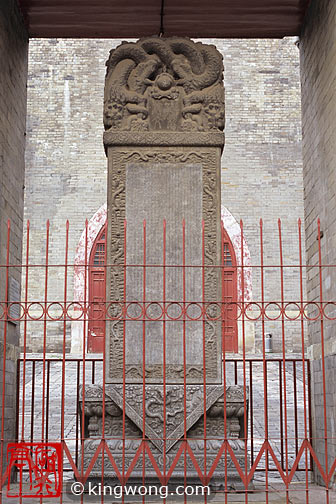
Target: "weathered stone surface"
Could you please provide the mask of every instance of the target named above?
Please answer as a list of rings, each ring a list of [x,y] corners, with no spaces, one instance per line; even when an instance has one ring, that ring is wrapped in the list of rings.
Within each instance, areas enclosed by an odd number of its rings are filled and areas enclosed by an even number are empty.
[[[106,64],[107,70],[105,85],[104,118],[105,128],[114,130],[189,131],[224,130],[224,97],[222,56],[214,46],[194,42],[188,39],[178,38],[165,39],[154,37],[140,40],[135,43],[124,42],[115,49],[111,50],[109,59]]]
[[[127,218],[126,251],[128,264],[143,264],[143,220],[146,220],[146,264],[162,265],[163,259],[163,220],[167,219],[167,234],[166,265],[182,265],[182,218],[186,220],[186,264],[197,266],[202,265],[202,219],[204,223],[205,249],[205,265],[209,266],[205,271],[204,282],[205,302],[218,301],[220,297],[218,273],[214,266],[220,263],[220,216],[219,175],[220,147],[186,148],[178,146],[154,148],[139,146],[125,148],[109,147],[109,194],[108,215],[109,221],[107,255],[111,264],[122,264],[125,250],[124,233],[124,219]],[[146,321],[146,382],[162,382],[163,364],[162,330],[163,322]],[[203,383],[203,322],[188,322],[186,327],[187,375],[188,383]],[[166,321],[167,339],[167,382],[183,383],[183,330],[181,321]],[[142,321],[126,322],[126,381],[142,383]],[[108,323],[110,339],[107,343],[107,371],[108,381],[119,382],[123,380],[123,323],[121,319]],[[207,382],[221,383],[221,351],[219,323],[207,319],[205,323],[206,359]],[[126,268],[126,302],[143,302],[143,268]],[[146,268],[146,303],[163,300],[162,272],[161,268]],[[107,275],[108,294],[110,301],[121,302],[124,297],[124,273],[122,267],[109,268]],[[193,267],[186,270],[186,301],[202,302],[202,281],[201,268]],[[182,281],[182,268],[167,269],[166,300],[178,303],[183,302]]]
[[[169,268],[170,265],[183,265],[183,236],[182,219],[185,219],[185,264],[196,266],[202,264],[202,256],[200,234],[202,227],[202,163],[194,164],[188,161],[188,155],[184,155],[187,159],[185,163],[159,163],[160,157],[166,157],[167,153],[159,154],[157,162],[141,162],[138,153],[129,157],[140,162],[128,163],[126,167],[126,185],[127,257],[131,264],[142,264],[144,260],[144,236],[143,221],[146,220],[146,263],[156,265],[163,263],[163,221],[167,219],[166,232],[166,246],[165,299],[179,303],[183,300],[183,268]],[[142,302],[144,280],[146,284],[145,298],[147,303],[154,303],[163,298],[163,268],[148,267],[145,276],[142,267],[128,267],[126,273],[126,300]],[[162,379],[163,367],[163,320],[153,320],[146,323],[146,378],[151,379]],[[165,320],[166,340],[166,363],[168,367],[168,379],[175,379],[178,372],[181,382],[183,378],[183,321]],[[126,321],[126,352],[127,378],[142,379],[142,335],[143,321]],[[202,334],[203,321],[185,321],[187,361],[188,365],[187,378],[197,374],[202,380],[202,338],[197,337]],[[187,268],[185,275],[185,300],[202,300],[202,275],[201,268]],[[156,304],[147,310],[148,318],[160,317],[161,310]],[[176,316],[181,312],[177,303],[175,307]],[[193,161],[198,157],[192,154],[189,161]],[[139,307],[132,312],[136,318]],[[179,371],[173,371],[172,366],[178,366]],[[112,373],[118,368],[113,364]],[[172,160],[179,157],[171,154]],[[216,361],[214,367],[216,373]]]

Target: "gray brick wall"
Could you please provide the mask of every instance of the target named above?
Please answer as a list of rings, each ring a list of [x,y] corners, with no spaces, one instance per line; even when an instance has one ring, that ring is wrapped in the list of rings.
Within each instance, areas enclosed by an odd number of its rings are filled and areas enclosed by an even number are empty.
[[[336,207],[335,202],[336,180],[335,173],[336,145],[336,130],[335,126],[336,108],[336,3],[332,0],[313,0],[308,11],[300,43],[301,63],[303,145],[303,169],[307,262],[310,267],[307,279],[307,295],[309,300],[320,302],[320,285],[322,289],[322,297],[325,302],[335,300],[336,270],[332,267],[323,267],[320,282],[319,260],[316,219],[321,218],[321,245],[322,263],[326,265],[336,264]],[[335,381],[336,353],[335,322],[324,316],[323,333],[325,343],[327,394],[326,402],[328,422],[327,436],[334,439],[329,441],[329,462],[336,457],[335,437],[336,421],[335,415],[336,407]],[[325,436],[323,421],[324,405],[322,391],[322,381],[321,342],[322,334],[320,318],[309,323],[309,353],[314,360],[312,365],[313,399],[314,413],[316,425],[315,437],[320,438]],[[324,459],[324,442],[320,439],[316,439],[315,446],[322,462]],[[331,318],[335,317],[335,308],[331,304],[324,314]],[[318,481],[322,479],[317,474]]]
[[[335,459],[336,449],[335,429],[336,427],[336,391],[335,387],[336,377],[336,355],[329,355],[324,359],[325,367],[325,397],[324,392],[322,365],[322,359],[314,359],[311,364],[312,382],[313,416],[313,445],[319,460],[325,471],[325,463],[326,445],[327,449],[328,473]],[[318,468],[314,466],[316,480],[320,485],[325,485]],[[331,485],[336,486],[336,477],[334,473]],[[326,407],[327,414],[326,418],[327,422],[325,430],[324,411]],[[325,437],[328,439],[326,444]]]
[[[222,160],[222,202],[238,221],[243,218],[246,238],[254,265],[259,263],[259,218],[264,220],[265,264],[279,264],[279,256],[277,218],[282,218],[284,258],[287,264],[298,263],[297,219],[303,216],[303,189],[302,180],[299,52],[292,37],[281,40],[210,40],[223,52],[225,68],[226,108],[226,143]],[[31,40],[29,62],[27,144],[26,160],[27,164],[25,207],[25,217],[31,221],[31,261],[39,264],[45,255],[45,220],[50,217],[52,238],[49,262],[61,264],[64,259],[65,220],[70,219],[70,234],[69,261],[73,262],[76,247],[84,226],[85,217],[89,219],[106,200],[106,160],[102,143],[102,115],[105,62],[112,47],[121,42],[116,40]],[[300,331],[297,322],[288,322],[285,334],[289,352],[300,349]],[[298,300],[298,270],[290,273],[286,269],[285,280],[286,299]],[[279,273],[268,271],[266,299],[280,300]],[[260,351],[261,329],[260,324],[248,323],[247,328],[250,349]],[[54,323],[48,333],[48,348],[59,349],[62,335],[62,323]],[[54,271],[49,277],[54,300],[63,299],[63,277]],[[41,328],[39,324],[30,324],[30,345],[33,350],[41,350]],[[30,298],[43,299],[43,282],[36,276],[30,279]],[[282,334],[279,322],[266,324],[266,331],[273,332],[275,349],[280,350]],[[259,272],[256,268],[253,274],[254,299],[258,302],[261,298]],[[73,297],[72,275],[70,271],[68,297]]]
[[[11,265],[21,264],[23,212],[25,127],[26,117],[26,86],[27,76],[28,42],[27,35],[14,0],[0,0],[0,59],[1,63],[0,80],[0,265],[6,264],[7,243],[7,220],[11,219],[10,252],[9,261]],[[13,440],[15,435],[16,381],[16,361],[19,354],[19,326],[8,322],[7,327],[5,402],[5,425],[4,438]],[[4,322],[0,320],[0,402],[2,397],[2,383],[4,340]],[[6,297],[6,268],[0,268],[0,300],[4,301]],[[12,267],[9,271],[9,277],[13,277],[20,282],[21,274],[20,268]]]

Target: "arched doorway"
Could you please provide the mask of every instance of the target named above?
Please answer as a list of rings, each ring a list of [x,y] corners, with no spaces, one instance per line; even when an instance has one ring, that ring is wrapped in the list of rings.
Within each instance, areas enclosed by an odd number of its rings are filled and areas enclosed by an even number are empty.
[[[244,301],[247,305],[252,302],[252,273],[250,252],[246,240],[242,235],[240,226],[226,207],[221,206],[221,216],[225,231],[225,241],[229,247],[232,266],[229,265],[230,261],[226,260],[227,273],[225,283],[226,295],[228,299],[232,296],[239,303]],[[96,212],[88,222],[88,229],[84,228],[77,246],[75,257],[74,278],[74,295],[75,309],[79,310],[85,299],[90,299],[89,292],[89,281],[85,282],[85,264],[92,264],[94,255],[93,250],[99,238],[103,238],[106,219],[106,204],[103,204]],[[232,348],[235,353],[242,348],[242,325],[241,320],[234,324],[230,322],[236,322],[236,314],[232,313],[225,329],[228,348]],[[71,353],[82,353],[83,331],[83,320],[73,320],[71,326]],[[254,322],[245,320],[245,344],[249,351],[254,351]],[[100,334],[105,330],[105,321],[99,320]],[[91,340],[88,345],[88,349],[92,347]],[[98,273],[98,265],[92,265],[97,268],[96,273]],[[237,278],[232,278],[235,272]],[[102,348],[102,339],[99,347]],[[103,285],[97,281],[97,285]],[[244,285],[244,293],[241,291]]]
[[[89,265],[89,301],[90,307],[88,329],[88,352],[97,353],[103,352],[104,341],[105,337],[105,322],[104,311],[106,291],[106,271],[104,265],[105,261],[106,241],[106,222],[99,232],[93,245],[90,256]],[[238,352],[237,306],[237,268],[236,257],[232,243],[226,231],[224,230],[223,252],[224,270],[223,295],[223,299],[225,303],[225,314],[223,327],[225,346],[225,352]]]
[[[88,352],[99,353],[103,352],[105,337],[105,319],[104,312],[106,296],[106,271],[105,267],[106,223],[105,223],[98,234],[92,248],[89,263],[89,304],[88,341]]]
[[[238,336],[237,313],[237,265],[235,253],[230,239],[226,231],[224,229],[223,246],[223,276],[222,295],[225,309],[223,325],[222,327],[224,339],[224,349],[225,353],[230,352],[238,353]]]

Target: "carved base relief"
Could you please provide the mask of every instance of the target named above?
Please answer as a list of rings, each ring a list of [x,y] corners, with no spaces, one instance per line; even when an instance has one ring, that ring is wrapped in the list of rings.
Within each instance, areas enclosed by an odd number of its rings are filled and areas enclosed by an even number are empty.
[[[157,386],[149,386],[146,391],[145,406],[145,427],[150,449],[161,472],[163,471],[165,458],[167,471],[172,464],[184,435],[183,392],[182,387],[169,385],[166,391],[166,453],[164,452],[163,433],[163,401],[162,388]],[[123,423],[122,406],[123,408],[122,387],[109,384],[106,388],[105,405],[105,438],[118,467],[121,472],[123,456],[125,456],[125,471],[129,467],[142,440],[142,388],[137,385],[128,385],[126,389],[125,414],[125,442],[124,449],[122,439]],[[187,393],[187,438],[201,471],[204,467],[204,442],[206,446],[208,472],[214,462],[224,439],[224,399],[222,386],[207,386],[207,404],[206,441],[204,441],[203,386],[188,386]],[[227,437],[241,467],[245,470],[245,448],[242,440],[244,409],[243,390],[242,386],[229,386],[226,390]],[[102,437],[102,388],[97,386],[86,386],[85,399],[86,435],[90,438],[85,441],[84,470],[88,467]],[[241,480],[229,455],[227,461],[227,473],[231,487],[237,489],[241,484]],[[187,455],[187,471],[188,485],[194,481],[199,484],[199,476],[191,458]],[[223,481],[225,474],[225,464],[223,456],[214,473],[213,481],[217,486]],[[184,456],[180,457],[170,481],[175,482],[184,477]],[[115,472],[107,456],[105,456],[104,467],[104,478],[117,481]],[[143,460],[141,456],[134,468],[129,482],[142,478]],[[146,455],[145,462],[147,483],[151,478],[156,479],[157,475],[150,459]],[[99,456],[89,479],[101,477],[102,456]]]

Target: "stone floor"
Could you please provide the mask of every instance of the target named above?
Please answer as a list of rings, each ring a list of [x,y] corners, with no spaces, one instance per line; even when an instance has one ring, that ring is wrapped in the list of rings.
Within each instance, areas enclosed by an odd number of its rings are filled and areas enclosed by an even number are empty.
[[[284,375],[282,370],[280,377],[278,362],[274,361],[268,364],[267,384],[269,440],[280,463],[282,454],[283,469],[286,469],[285,417],[284,398]],[[302,363],[296,363],[296,382],[294,378],[294,370],[292,362],[287,362],[286,367],[286,385],[287,443],[288,465],[289,471],[295,458],[297,448],[295,439],[297,435],[299,448],[304,435],[304,413]],[[265,434],[264,423],[264,385],[262,361],[253,363],[252,381],[250,379],[250,366],[246,366],[246,382],[248,386],[252,385],[252,407],[249,411],[249,436],[248,449],[250,457],[253,461],[263,443]],[[26,362],[26,371],[24,436],[26,441],[30,440],[33,432],[33,439],[37,441],[41,436],[43,369],[41,361],[35,365],[35,382],[33,391],[33,381],[32,362]],[[83,380],[82,366],[78,367],[77,361],[67,361],[65,377],[65,397],[64,420],[65,438],[74,459],[76,450],[76,438],[80,437],[80,426],[76,422],[78,379],[81,384]],[[49,387],[49,395],[45,392],[45,406],[48,410],[48,423],[45,430],[50,441],[60,441],[62,364],[54,354],[49,356],[54,359],[50,366],[49,376],[46,364],[45,385],[45,391]],[[86,367],[85,379],[86,383],[102,383],[102,367],[98,363],[93,377],[91,362],[87,362]],[[265,478],[264,470],[265,461],[263,456],[258,467],[262,470],[255,473],[254,481],[256,485],[263,485]],[[227,384],[234,383],[234,371],[233,364],[229,362],[227,366]],[[68,461],[64,460],[65,477],[72,478],[72,472]],[[299,482],[305,479],[305,472],[297,471],[292,482]],[[279,481],[279,475],[276,471],[269,473],[269,481],[273,484]],[[243,383],[242,361],[238,366],[238,383]],[[281,424],[280,390],[282,395],[282,428]],[[298,468],[305,469],[303,456]],[[271,469],[276,467],[271,459],[268,465]],[[42,357],[29,354],[29,358]],[[297,427],[295,430],[295,414],[297,418]],[[259,502],[252,500],[252,494],[249,498],[250,502]],[[21,424],[22,414],[22,410],[19,417]],[[22,398],[22,379],[20,397]],[[261,355],[248,357],[260,358]],[[295,391],[296,393],[296,409],[295,406]],[[251,414],[253,419],[253,426],[251,422]],[[20,424],[20,433],[23,429]],[[300,502],[293,499],[291,502]],[[31,409],[34,402],[34,410]]]
[[[230,493],[225,497],[224,493],[213,493],[205,500],[204,496],[199,496],[195,497],[189,496],[185,501],[183,497],[169,496],[166,500],[156,497],[136,498],[125,498],[124,503],[163,503],[168,502],[172,504],[186,503],[190,504],[225,503],[265,504],[267,502],[264,487],[255,485],[255,489],[247,494],[243,493],[237,494]],[[310,484],[308,491],[308,496],[303,484],[293,483],[288,494],[288,500],[284,489],[276,484],[270,485],[268,495],[268,502],[271,504],[336,504],[336,492],[329,490],[327,498],[326,489]],[[68,504],[72,503],[107,504],[122,502],[122,500],[115,497],[104,497],[103,502],[101,496],[89,496],[85,494],[81,501],[81,496],[76,496],[72,495],[67,486],[64,486],[62,494],[62,502]],[[12,504],[15,502],[19,502],[19,498],[8,498],[5,491],[2,500],[3,504]],[[23,504],[35,504],[40,503],[40,498],[22,498]],[[59,498],[43,498],[43,504],[54,504],[61,501]],[[12,488],[15,490],[17,485]]]

